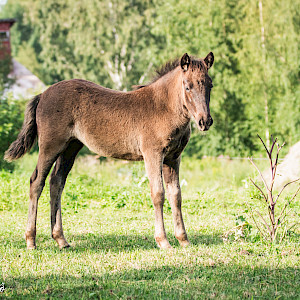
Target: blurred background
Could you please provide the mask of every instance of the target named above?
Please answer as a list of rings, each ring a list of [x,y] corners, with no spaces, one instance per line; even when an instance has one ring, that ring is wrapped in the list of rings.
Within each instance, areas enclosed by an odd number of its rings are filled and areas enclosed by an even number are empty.
[[[222,0],[218,1],[180,0],[154,1],[148,0],[63,0],[44,0],[40,1],[28,0],[1,0],[0,19],[11,21],[7,34],[1,33],[1,40],[9,39],[11,51],[1,63],[0,152],[3,158],[3,152],[15,137],[22,123],[25,94],[16,96],[16,92],[9,92],[18,80],[16,65],[23,70],[20,76],[32,80],[31,94],[37,86],[40,92],[44,87],[64,79],[81,78],[95,82],[106,87],[121,90],[130,90],[132,85],[146,83],[152,78],[156,68],[171,59],[182,56],[185,52],[203,58],[211,51],[215,54],[215,62],[210,72],[214,85],[211,97],[211,111],[214,121],[214,125],[205,136],[193,129],[192,139],[183,155],[195,157],[218,156],[242,157],[261,154],[263,149],[256,135],[258,134],[268,143],[272,134],[287,144],[283,152],[300,140],[299,44],[300,12],[299,1],[291,0]]]
[[[266,244],[261,234],[267,224],[254,217],[254,213],[269,220],[270,212],[260,191],[251,184],[249,176],[266,192],[258,177],[258,173],[246,158],[252,155],[268,184],[272,181],[270,165],[258,133],[268,146],[272,142],[271,135],[286,143],[280,154],[280,160],[290,151],[277,170],[280,186],[300,177],[300,113],[299,56],[300,0],[74,0],[0,0],[0,234],[1,280],[7,289],[3,295],[11,299],[31,298],[110,299],[114,297],[122,299],[247,299],[299,299],[300,289],[299,263],[300,211],[299,195],[293,199],[299,184],[290,185],[280,196],[276,209],[276,217],[283,216],[278,223],[278,243]],[[22,125],[26,101],[58,81],[75,78],[82,78],[113,89],[129,91],[132,86],[149,82],[158,67],[186,53],[204,58],[212,50],[216,60],[209,71],[213,81],[210,108],[214,123],[209,131],[203,134],[193,127],[192,138],[183,153],[180,181],[183,198],[182,207],[186,227],[193,246],[180,251],[172,233],[171,204],[165,200],[164,217],[168,237],[175,250],[171,252],[157,252],[153,237],[154,217],[148,179],[142,162],[127,162],[101,158],[90,154],[86,148],[78,158],[67,180],[63,195],[62,211],[65,234],[72,247],[69,251],[58,251],[50,237],[49,188],[48,179],[39,201],[37,252],[25,251],[24,237],[30,177],[36,165],[38,147],[12,165],[3,160],[4,152],[16,137]],[[281,191],[279,184],[273,191]]]

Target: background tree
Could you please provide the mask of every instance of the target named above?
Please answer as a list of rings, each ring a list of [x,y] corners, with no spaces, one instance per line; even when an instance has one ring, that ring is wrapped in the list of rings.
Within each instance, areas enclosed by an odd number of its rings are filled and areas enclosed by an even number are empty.
[[[195,131],[186,154],[199,156],[225,154],[233,156],[249,155],[257,151],[256,133],[265,136],[269,132],[291,145],[300,139],[299,54],[298,48],[299,26],[299,11],[297,2],[290,0],[285,1],[261,0],[222,0],[196,1],[170,0],[162,2],[155,0],[132,0],[128,1],[106,0],[101,1],[57,0],[40,1],[28,0],[9,0],[1,16],[18,18],[12,33],[14,56],[49,85],[60,80],[80,77],[114,89],[129,90],[131,85],[145,83],[150,79],[154,69],[170,59],[181,56],[185,52],[202,57],[212,50],[215,55],[215,63],[210,73],[214,83],[211,104],[214,125],[206,135],[202,135]]]

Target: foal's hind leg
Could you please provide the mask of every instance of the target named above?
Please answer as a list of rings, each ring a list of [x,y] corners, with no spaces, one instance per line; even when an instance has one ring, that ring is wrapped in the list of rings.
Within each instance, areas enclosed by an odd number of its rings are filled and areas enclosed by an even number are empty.
[[[35,249],[36,247],[35,239],[36,235],[36,224],[37,214],[38,200],[42,192],[45,182],[47,176],[53,164],[56,159],[56,154],[51,155],[42,151],[40,151],[36,168],[32,175],[30,179],[30,193],[29,208],[27,225],[25,235],[27,245],[27,249]]]
[[[187,246],[190,244],[188,239],[183,220],[181,209],[181,192],[179,180],[179,172],[180,158],[176,159],[178,160],[165,161],[163,165],[163,172],[165,184],[166,185],[167,197],[170,203],[172,211],[174,227],[175,236],[179,242],[181,246]]]
[[[63,233],[62,223],[61,206],[61,195],[64,188],[65,182],[68,175],[73,165],[75,158],[79,151],[83,146],[83,144],[77,140],[75,140],[70,142],[70,143],[64,152],[61,153],[57,160],[54,168],[51,174],[50,181],[51,212],[51,230],[53,239],[55,239],[58,244],[60,249],[67,247],[70,247],[66,240]]]

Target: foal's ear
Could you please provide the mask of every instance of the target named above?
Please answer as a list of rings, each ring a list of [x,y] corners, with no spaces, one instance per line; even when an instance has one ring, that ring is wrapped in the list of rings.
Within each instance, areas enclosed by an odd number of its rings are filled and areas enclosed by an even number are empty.
[[[204,61],[207,66],[208,69],[212,67],[211,66],[213,65],[214,60],[214,56],[212,52],[211,52],[205,57]]]
[[[191,62],[189,55],[186,53],[182,56],[181,61],[181,67],[185,73],[185,71],[187,71],[190,64],[190,60]]]

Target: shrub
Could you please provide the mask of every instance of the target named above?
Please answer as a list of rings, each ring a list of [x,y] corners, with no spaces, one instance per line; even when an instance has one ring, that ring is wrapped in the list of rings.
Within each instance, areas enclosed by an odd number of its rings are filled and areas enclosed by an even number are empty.
[[[15,140],[22,125],[23,119],[23,114],[25,105],[24,101],[19,100],[17,101],[3,97],[0,100],[0,168],[12,168],[14,164],[9,164],[3,160],[4,153],[8,148],[11,143]]]
[[[260,197],[256,197],[264,204],[265,209],[268,213],[267,216],[269,217],[264,216],[261,212],[249,206],[251,215],[254,221],[257,228],[263,237],[270,240],[273,243],[276,239],[277,234],[279,228],[284,224],[286,225],[289,219],[289,213],[292,211],[291,204],[295,199],[300,189],[300,184],[296,191],[291,198],[286,199],[282,209],[279,214],[275,211],[275,207],[276,207],[282,193],[285,188],[292,183],[298,182],[300,178],[289,182],[284,185],[276,197],[274,194],[273,189],[276,176],[276,172],[278,164],[279,153],[284,144],[280,146],[277,142],[277,139],[274,140],[272,136],[272,144],[269,150],[266,145],[259,135],[258,136],[266,151],[270,164],[270,170],[272,175],[268,184],[263,175],[254,162],[252,158],[248,158],[258,172],[261,178],[264,185],[264,190],[250,178],[250,180],[260,193]],[[289,229],[285,229],[281,237],[281,241],[285,237],[285,233],[298,223],[292,225]],[[272,154],[276,146],[277,150],[275,156],[275,160]]]

